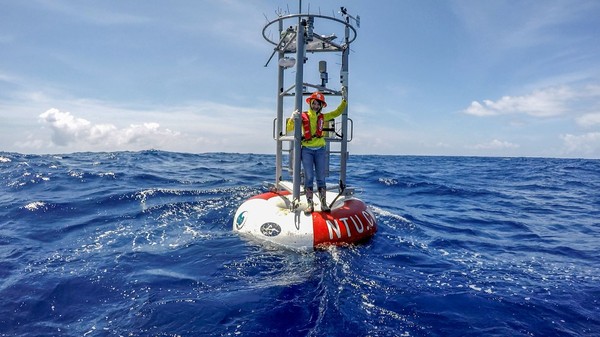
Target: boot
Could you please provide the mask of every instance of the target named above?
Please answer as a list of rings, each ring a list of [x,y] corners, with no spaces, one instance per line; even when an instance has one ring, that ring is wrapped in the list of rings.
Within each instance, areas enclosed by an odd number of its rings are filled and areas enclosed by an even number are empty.
[[[330,212],[330,209],[326,201],[326,188],[324,187],[318,189],[320,200],[321,206],[321,210],[324,212]]]
[[[313,192],[312,188],[307,188],[306,191],[307,207],[305,211],[306,214],[311,214],[314,210],[313,196]]]

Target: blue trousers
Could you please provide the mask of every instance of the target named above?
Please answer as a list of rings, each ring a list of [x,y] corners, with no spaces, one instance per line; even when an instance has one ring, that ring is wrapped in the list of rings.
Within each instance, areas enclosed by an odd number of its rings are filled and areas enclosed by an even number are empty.
[[[325,188],[326,186],[325,178],[326,168],[326,148],[324,147],[313,149],[315,148],[310,148],[302,147],[301,152],[301,159],[305,175],[304,186],[305,190],[313,190],[313,182],[315,178],[315,172],[316,176],[317,188]]]

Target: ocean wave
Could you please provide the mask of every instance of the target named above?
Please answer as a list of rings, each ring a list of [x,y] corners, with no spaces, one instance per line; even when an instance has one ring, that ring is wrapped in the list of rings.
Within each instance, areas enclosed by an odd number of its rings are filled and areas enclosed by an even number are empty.
[[[250,154],[187,154],[158,151],[32,155],[0,152],[0,197],[0,335],[36,336],[41,335],[252,335],[258,332],[276,335],[348,335],[392,336],[523,335],[527,334],[587,336],[600,329],[596,299],[599,290],[598,215],[599,161],[533,158],[487,158],[391,156],[352,156],[348,168],[349,185],[357,189],[378,220],[378,233],[363,245],[304,252],[285,250],[241,237],[232,232],[232,219],[238,206],[246,199],[267,189],[262,182],[273,178],[274,156]]]

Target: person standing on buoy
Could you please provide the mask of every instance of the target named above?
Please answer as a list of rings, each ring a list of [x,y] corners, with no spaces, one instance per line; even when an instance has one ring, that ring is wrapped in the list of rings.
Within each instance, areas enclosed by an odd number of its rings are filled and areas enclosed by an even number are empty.
[[[305,175],[304,180],[304,185],[308,206],[305,213],[312,213],[314,209],[313,196],[313,182],[316,176],[317,185],[321,206],[321,210],[326,212],[330,211],[326,201],[326,184],[325,180],[326,166],[326,142],[324,136],[323,130],[325,123],[337,117],[342,114],[347,106],[347,101],[346,88],[342,87],[342,100],[339,106],[333,111],[326,113],[322,113],[322,109],[327,106],[324,95],[318,91],[311,94],[306,100],[309,106],[307,111],[302,112],[302,125],[301,160]],[[287,123],[287,132],[294,130],[294,118],[299,112],[295,111],[292,117]]]

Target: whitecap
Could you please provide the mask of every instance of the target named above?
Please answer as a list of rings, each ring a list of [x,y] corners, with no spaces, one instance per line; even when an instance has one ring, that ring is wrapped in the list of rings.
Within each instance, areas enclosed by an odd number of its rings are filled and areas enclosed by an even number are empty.
[[[45,206],[46,205],[44,202],[40,201],[34,201],[36,202],[32,202],[24,206],[24,208],[28,210],[33,211]]]
[[[393,178],[380,178],[377,180],[387,186],[391,186],[398,185],[398,180]]]
[[[374,212],[374,213],[378,215],[390,217],[405,223],[410,223],[410,221],[401,215],[395,214],[391,212],[375,206],[370,206],[370,207]]]
[[[471,284],[470,284],[469,287],[470,288],[477,291],[481,291],[483,289],[480,287],[475,286],[477,285]]]

